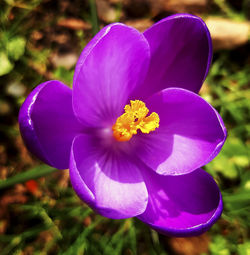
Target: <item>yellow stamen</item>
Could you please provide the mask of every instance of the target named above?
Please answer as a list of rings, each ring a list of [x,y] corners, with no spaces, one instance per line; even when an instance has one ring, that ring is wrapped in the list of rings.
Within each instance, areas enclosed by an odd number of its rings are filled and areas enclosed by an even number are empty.
[[[155,130],[155,129],[159,127],[159,116],[156,112],[151,113],[148,117],[147,114],[149,113],[149,109],[146,107],[145,103],[139,100],[131,100],[129,106],[129,104],[124,107],[125,113],[118,117],[115,124],[114,124],[112,128],[115,139],[119,141],[129,141],[132,137],[133,135],[137,134],[137,130],[140,129],[142,133],[148,133]]]

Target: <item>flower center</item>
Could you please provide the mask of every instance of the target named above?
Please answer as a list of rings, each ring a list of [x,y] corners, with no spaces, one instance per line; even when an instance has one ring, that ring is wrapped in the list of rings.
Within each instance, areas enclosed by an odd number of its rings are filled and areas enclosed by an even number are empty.
[[[146,107],[145,103],[139,100],[132,100],[131,99],[130,104],[128,104],[124,107],[125,113],[118,117],[115,124],[112,126],[113,134],[116,140],[121,141],[129,141],[132,137],[133,135],[137,134],[137,130],[140,129],[142,133],[148,133],[155,130],[155,129],[159,127],[159,123],[160,119],[158,114],[154,112],[152,113],[148,116],[146,115],[149,113],[149,109]]]

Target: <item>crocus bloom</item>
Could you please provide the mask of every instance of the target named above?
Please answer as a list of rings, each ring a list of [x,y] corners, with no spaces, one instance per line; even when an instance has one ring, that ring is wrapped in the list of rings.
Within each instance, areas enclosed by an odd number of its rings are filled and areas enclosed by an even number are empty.
[[[52,166],[61,169],[69,168],[72,185],[78,196],[98,213],[109,218],[119,219],[137,216],[142,221],[161,233],[176,236],[187,236],[200,234],[210,228],[219,217],[222,211],[222,198],[217,185],[211,176],[200,168],[214,158],[223,146],[226,136],[226,130],[221,118],[214,108],[201,98],[197,94],[208,72],[212,53],[210,36],[206,26],[200,18],[185,13],[168,17],[155,24],[142,34],[133,28],[119,23],[108,25],[97,34],[84,49],[76,65],[72,90],[59,81],[49,81],[41,84],[34,89],[22,105],[19,116],[20,129],[24,140],[30,151],[43,161]]]

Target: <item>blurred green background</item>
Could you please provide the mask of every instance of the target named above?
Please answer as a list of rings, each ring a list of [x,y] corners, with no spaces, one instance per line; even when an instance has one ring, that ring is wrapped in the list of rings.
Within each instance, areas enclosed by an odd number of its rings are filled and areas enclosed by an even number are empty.
[[[250,255],[249,227],[250,223],[250,182],[249,159],[250,137],[250,52],[249,34],[250,0],[88,0],[0,0],[0,180],[10,180],[6,188],[0,181],[0,255],[13,254],[19,255],[40,254],[52,254],[75,255],[86,254],[163,255],[167,254],[194,255],[204,254],[221,255]],[[71,187],[67,170],[54,172],[27,152],[19,133],[17,119],[20,106],[30,91],[41,82],[51,79],[58,79],[71,86],[76,61],[82,49],[98,30],[109,23],[119,21],[135,27],[142,31],[157,21],[176,12],[188,12],[202,17],[206,22],[212,35],[214,50],[213,64],[200,94],[221,113],[228,131],[228,138],[222,151],[217,158],[205,167],[218,183],[222,192],[225,207],[221,219],[206,233],[198,237],[186,238],[171,238],[160,235],[136,219],[110,220],[97,215],[77,198]],[[29,169],[36,173],[40,173],[35,180],[31,180]],[[18,175],[18,179],[14,180],[9,178]]]

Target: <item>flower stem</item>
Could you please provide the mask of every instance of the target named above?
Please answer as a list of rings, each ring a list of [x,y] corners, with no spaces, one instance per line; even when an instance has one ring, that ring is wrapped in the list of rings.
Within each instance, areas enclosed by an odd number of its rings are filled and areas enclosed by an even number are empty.
[[[18,174],[5,180],[0,181],[0,190],[3,189],[7,188],[16,184],[25,182],[32,179],[36,179],[47,175],[53,172],[57,171],[57,169],[50,167],[46,165],[40,165],[32,169]]]
[[[91,15],[92,31],[94,35],[98,33],[99,31],[99,24],[97,12],[96,4],[95,0],[89,0],[90,9]]]

